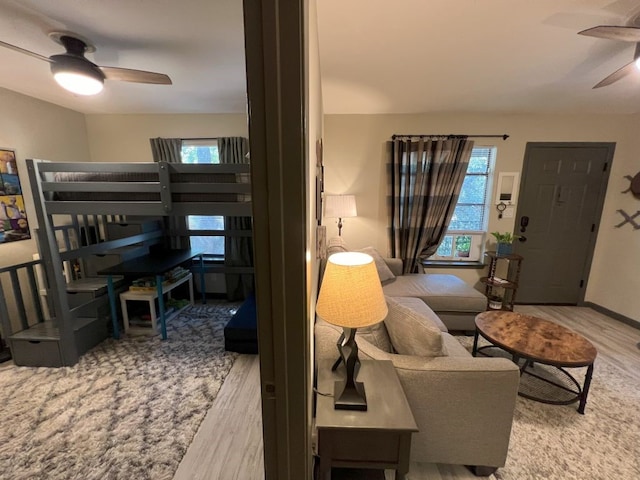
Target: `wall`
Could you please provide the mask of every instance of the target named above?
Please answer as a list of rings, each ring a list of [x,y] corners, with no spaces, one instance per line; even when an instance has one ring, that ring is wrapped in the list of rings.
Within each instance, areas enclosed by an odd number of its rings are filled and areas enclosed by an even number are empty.
[[[92,114],[86,116],[87,132],[92,162],[153,162],[150,146],[149,139],[157,137],[174,138],[188,138],[238,136],[248,136],[247,116],[243,114],[173,114],[151,115],[136,114],[126,115],[104,115]]]
[[[316,209],[316,193],[317,155],[316,146],[318,141],[322,139],[323,129],[322,91],[321,87],[316,2],[315,0],[310,0],[308,4],[306,42],[306,73],[307,83],[306,87],[307,107],[306,115],[307,131],[307,213],[306,217],[307,235],[307,284],[308,288],[307,297],[308,304],[309,338],[308,342],[310,363],[308,393],[309,403],[307,411],[309,416],[307,422],[310,439],[312,434],[312,410],[313,389],[314,347],[313,341],[315,317],[315,305],[317,300],[319,267],[319,261],[316,257],[316,232],[317,228]]]
[[[635,130],[639,117],[626,115],[513,115],[479,114],[419,114],[411,115],[325,115],[325,165],[326,193],[331,194],[351,193],[356,195],[358,217],[345,219],[342,234],[350,248],[373,246],[384,254],[388,254],[386,194],[386,142],[394,134],[449,134],[509,134],[510,139],[476,139],[476,145],[494,145],[498,146],[495,175],[501,172],[521,171],[526,142],[616,142],[616,149],[592,268],[586,291],[586,300],[633,319],[640,321],[640,279],[634,266],[640,264],[640,232],[627,228],[613,228],[622,219],[616,210],[624,206],[634,213],[639,202],[619,193],[629,186],[623,175],[634,175],[638,169],[637,157],[640,147]],[[475,286],[485,270],[478,269],[443,268],[429,271],[454,273]],[[489,231],[513,231],[515,219],[498,219],[496,210],[492,208],[489,223]],[[335,219],[325,219],[329,238],[338,234]]]
[[[32,158],[61,161],[70,161],[75,162],[88,161],[90,157],[84,115],[80,113],[4,89],[0,88],[0,106],[4,114],[0,117],[0,147],[14,149],[16,153],[19,174],[25,200],[27,217],[32,231],[32,239],[9,243],[0,244],[0,267],[16,264],[32,260],[32,255],[38,251],[33,230],[37,225],[36,215],[27,173],[25,159]]]

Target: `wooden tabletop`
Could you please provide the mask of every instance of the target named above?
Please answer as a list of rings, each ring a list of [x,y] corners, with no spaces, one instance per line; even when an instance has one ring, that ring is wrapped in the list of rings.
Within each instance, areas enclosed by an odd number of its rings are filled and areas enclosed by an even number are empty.
[[[591,342],[578,333],[547,320],[510,311],[487,311],[477,315],[475,321],[479,333],[489,341],[513,354],[546,364],[557,366],[576,367],[593,364],[598,352]]]
[[[387,361],[362,360],[360,369],[356,379],[364,383],[368,407],[368,411],[335,410],[333,397],[319,395],[317,399],[316,416],[316,428],[321,429],[358,430],[381,431],[388,430],[413,432],[419,431],[392,363]],[[331,372],[332,360],[321,360],[318,365],[318,392],[333,394],[335,381],[344,378],[346,373],[342,364],[335,372]]]

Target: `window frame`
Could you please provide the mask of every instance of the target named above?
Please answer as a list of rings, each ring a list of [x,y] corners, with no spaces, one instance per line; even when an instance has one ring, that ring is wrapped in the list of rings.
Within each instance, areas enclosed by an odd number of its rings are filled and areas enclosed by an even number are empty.
[[[425,264],[444,265],[473,265],[478,264],[483,265],[483,258],[488,227],[492,196],[491,194],[494,180],[495,164],[497,156],[497,147],[494,145],[481,145],[474,146],[473,150],[487,150],[488,159],[486,172],[465,172],[465,179],[470,176],[482,176],[486,177],[485,191],[484,196],[483,209],[482,230],[470,230],[448,229],[441,243],[438,247],[439,250],[446,237],[452,237],[451,255],[440,255],[436,252],[424,262]],[[459,237],[471,236],[471,242],[469,256],[456,256],[455,244]],[[478,203],[462,203],[458,200],[456,207],[460,205],[468,206],[481,205]]]
[[[202,238],[211,237],[223,237],[222,252],[205,252],[203,256],[206,261],[211,262],[220,262],[224,261],[225,255],[224,248],[225,228],[225,217],[221,215],[186,215],[186,228],[189,233],[190,240],[196,237]],[[181,148],[181,162],[187,164],[194,164],[201,163],[206,164],[206,162],[184,162],[184,151],[185,147],[215,147],[218,153],[218,162],[209,162],[212,164],[219,164],[219,151],[218,138],[213,138],[182,139]],[[201,217],[222,218],[222,230],[202,230],[190,228],[189,224],[192,217]]]

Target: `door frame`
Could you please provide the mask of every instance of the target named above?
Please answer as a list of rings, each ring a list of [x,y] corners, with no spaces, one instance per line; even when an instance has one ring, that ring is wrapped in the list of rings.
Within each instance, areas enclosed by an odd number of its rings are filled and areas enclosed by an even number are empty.
[[[531,161],[530,156],[531,150],[538,147],[569,148],[579,148],[598,147],[607,149],[607,157],[605,167],[600,184],[594,221],[595,227],[594,232],[589,241],[582,273],[583,282],[577,305],[580,306],[585,306],[585,296],[589,279],[596,244],[603,212],[609,178],[612,166],[616,142],[526,142],[522,171],[520,178],[519,193],[523,192],[523,188],[526,183],[527,178],[527,162]],[[519,200],[516,212],[514,230],[519,226],[518,220],[522,215],[522,202]]]
[[[244,26],[252,184],[253,232],[261,391],[265,480],[289,480],[310,478],[312,465],[310,415],[311,382],[310,377],[311,354],[309,313],[307,307],[307,262],[305,254],[307,247],[306,220],[309,209],[307,199],[307,148],[305,78],[304,24],[307,0],[244,0]]]

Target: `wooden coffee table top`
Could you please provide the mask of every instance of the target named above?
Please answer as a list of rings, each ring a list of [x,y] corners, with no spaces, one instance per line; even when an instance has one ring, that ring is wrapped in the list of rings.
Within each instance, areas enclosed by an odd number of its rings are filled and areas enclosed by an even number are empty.
[[[591,342],[578,333],[547,320],[535,317],[508,311],[487,311],[477,315],[475,321],[479,333],[493,344],[502,348],[513,354],[546,364],[557,366],[576,367],[593,364],[598,352]]]

